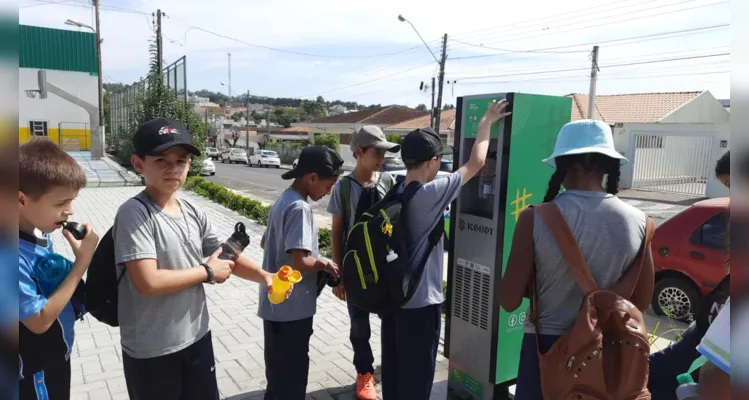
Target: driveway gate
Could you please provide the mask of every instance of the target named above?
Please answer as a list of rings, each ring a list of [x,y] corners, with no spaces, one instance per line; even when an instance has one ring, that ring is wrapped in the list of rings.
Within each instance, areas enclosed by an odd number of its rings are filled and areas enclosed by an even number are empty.
[[[701,196],[706,196],[706,182],[712,168],[712,158],[714,136],[703,136],[679,135],[672,132],[666,133],[633,131],[631,139],[634,143],[633,172],[633,181],[632,188],[647,190],[689,194]]]

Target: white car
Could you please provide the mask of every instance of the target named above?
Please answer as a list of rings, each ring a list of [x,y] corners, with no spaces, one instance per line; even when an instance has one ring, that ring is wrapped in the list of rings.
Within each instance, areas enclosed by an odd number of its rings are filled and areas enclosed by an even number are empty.
[[[297,166],[298,162],[298,158],[294,160],[292,164],[292,169],[295,169]]]
[[[279,155],[275,151],[265,150],[258,150],[253,154],[249,156],[248,161],[249,166],[270,167],[280,168],[281,163]]]
[[[221,161],[224,162],[229,161],[229,163],[247,163],[247,155],[246,150],[237,148],[233,148],[226,152],[221,155]]]
[[[217,159],[219,155],[219,151],[217,148],[213,147],[206,147],[205,149],[205,153],[206,159]]]
[[[216,171],[216,169],[215,165],[210,159],[206,158],[205,158],[203,162],[203,165],[201,171],[201,175],[215,175]]]

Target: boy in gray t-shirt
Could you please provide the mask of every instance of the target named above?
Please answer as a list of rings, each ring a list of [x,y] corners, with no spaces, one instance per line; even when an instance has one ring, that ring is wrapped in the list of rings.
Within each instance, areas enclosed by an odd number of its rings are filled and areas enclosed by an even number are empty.
[[[441,328],[441,304],[444,300],[442,288],[444,246],[441,240],[429,253],[422,277],[411,299],[400,309],[383,317],[381,326],[382,356],[382,379],[383,399],[426,400],[430,398]],[[442,223],[443,212],[451,202],[457,198],[461,186],[472,179],[485,164],[489,142],[490,126],[507,114],[501,111],[506,105],[506,101],[497,102],[492,102],[481,122],[470,157],[466,163],[450,176],[435,180],[443,154],[452,154],[452,149],[443,145],[438,134],[431,128],[418,129],[405,136],[401,146],[401,152],[408,173],[399,191],[412,182],[419,182],[423,184],[410,200],[407,213],[409,256],[411,265],[416,265],[426,255],[429,234],[438,223]]]
[[[184,183],[191,163],[190,155],[200,155],[199,150],[193,146],[191,134],[179,123],[161,117],[140,125],[133,138],[135,154],[131,158],[133,166],[145,177],[146,189],[134,198],[127,201],[118,210],[112,230],[117,268],[117,276],[126,271],[118,287],[118,307],[124,371],[129,397],[133,399],[219,399],[206,298],[203,284],[224,283],[232,274],[270,286],[274,277],[241,254],[234,262],[219,258],[221,241],[203,210],[176,195]]]
[[[296,284],[292,295],[281,304],[272,304],[265,293],[260,293],[258,314],[264,321],[264,356],[267,385],[264,400],[305,400],[309,366],[309,343],[313,330],[313,317],[315,313],[319,273],[324,270],[335,278],[339,277],[338,266],[331,261],[318,257],[318,231],[313,214],[307,200],[316,201],[328,194],[338,178],[343,161],[336,152],[325,146],[312,146],[304,149],[299,156],[296,168],[283,174],[282,179],[295,181],[283,192],[271,207],[268,226],[261,244],[264,250],[263,269],[274,275],[282,266],[287,265],[302,273],[303,280]]]

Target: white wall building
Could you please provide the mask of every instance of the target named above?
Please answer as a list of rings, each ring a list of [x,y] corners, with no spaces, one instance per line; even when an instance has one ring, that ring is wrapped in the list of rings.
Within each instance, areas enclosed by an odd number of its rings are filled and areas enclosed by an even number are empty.
[[[28,97],[25,90],[39,90],[38,71],[42,69],[46,70],[46,78],[48,82],[94,105],[98,105],[98,65],[96,57],[95,37],[93,33],[20,25],[19,78],[18,92],[19,106],[19,142],[24,142],[33,136],[45,136],[69,150],[90,150],[91,142],[91,130],[89,114],[83,109],[51,93],[44,99]]]

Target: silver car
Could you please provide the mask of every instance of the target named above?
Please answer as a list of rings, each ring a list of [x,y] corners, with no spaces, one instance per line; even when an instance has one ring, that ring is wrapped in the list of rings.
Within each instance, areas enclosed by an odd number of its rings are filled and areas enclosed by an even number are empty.
[[[219,151],[217,148],[213,147],[206,147],[205,150],[205,155],[207,159],[217,159],[219,156]]]

